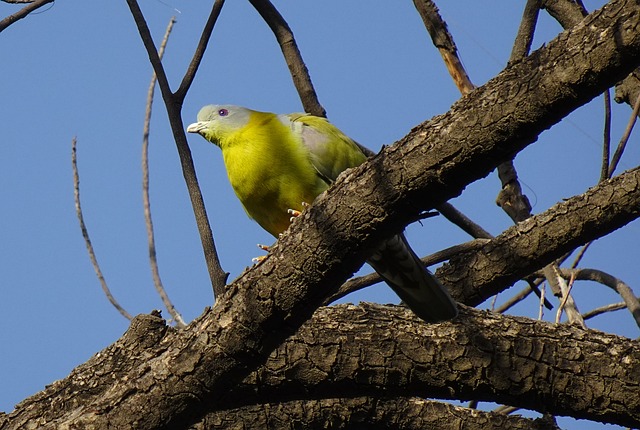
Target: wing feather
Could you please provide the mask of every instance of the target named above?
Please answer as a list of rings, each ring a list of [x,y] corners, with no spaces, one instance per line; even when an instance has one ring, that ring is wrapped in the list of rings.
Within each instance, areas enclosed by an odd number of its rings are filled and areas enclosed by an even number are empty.
[[[360,165],[367,157],[359,145],[343,133],[326,119],[303,113],[295,113],[280,116],[280,120],[291,127],[294,134],[299,137],[301,142],[307,150],[312,164],[322,179],[329,183],[333,182],[343,170]]]

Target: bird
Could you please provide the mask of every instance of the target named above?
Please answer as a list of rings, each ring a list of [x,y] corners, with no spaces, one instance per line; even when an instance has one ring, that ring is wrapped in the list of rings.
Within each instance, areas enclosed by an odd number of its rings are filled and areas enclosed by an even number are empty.
[[[342,171],[360,165],[367,159],[366,150],[323,117],[302,113],[280,114],[258,111],[235,105],[213,104],[201,107],[195,122],[187,127],[187,133],[196,133],[220,148],[230,184],[249,217],[277,239],[291,224],[291,212],[298,213],[331,185]],[[431,323],[452,319],[458,315],[458,308],[448,291],[424,265],[409,245],[403,233],[399,233],[384,241],[372,251],[367,261],[413,312],[424,321]]]

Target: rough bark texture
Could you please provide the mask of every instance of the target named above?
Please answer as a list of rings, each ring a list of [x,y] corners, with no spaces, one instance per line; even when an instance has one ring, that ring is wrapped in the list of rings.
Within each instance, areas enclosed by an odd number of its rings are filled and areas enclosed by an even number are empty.
[[[149,316],[134,323],[155,326],[151,332],[131,330],[122,340],[74,371],[69,377],[21,404],[2,424],[0,429],[27,428],[128,428],[151,429],[183,427],[197,420],[217,405],[286,338],[300,327],[311,315],[321,302],[363,263],[369,250],[384,237],[398,231],[422,210],[430,208],[460,193],[467,184],[482,177],[532,142],[540,132],[623,77],[640,63],[640,9],[636,1],[620,0],[610,4],[523,61],[516,64],[454,105],[451,111],[419,126],[398,144],[384,149],[380,155],[340,178],[330,193],[321,196],[278,243],[265,261],[230,286],[215,307],[178,334],[170,331]],[[506,375],[499,368],[486,376],[512,385],[511,390],[542,383],[537,380],[509,380],[511,363],[490,360],[494,355],[502,357],[500,347],[487,342],[482,357],[505,368]],[[589,393],[591,388],[573,380],[582,373],[579,350],[567,363],[573,377],[565,382],[564,389]],[[591,397],[595,408],[606,404],[602,417],[614,417],[632,400]],[[547,393],[553,410],[583,401],[555,391]],[[451,391],[444,384],[466,369],[450,367],[439,374],[442,393]],[[457,346],[450,351],[430,351],[434,357],[457,358],[466,351]],[[524,355],[545,355],[551,346],[538,350],[534,344],[522,346]],[[482,341],[475,328],[468,336],[469,345]],[[414,371],[405,369],[389,378],[401,378]],[[599,384],[618,383],[618,374]],[[491,387],[482,385],[479,379],[479,392],[491,392]],[[536,403],[525,393],[522,404]],[[615,350],[617,357],[627,357],[626,352]],[[627,419],[637,423],[637,417],[631,413]],[[461,390],[463,398],[473,392]]]
[[[495,413],[490,413],[417,398],[377,399],[358,397],[354,398],[325,399],[262,404],[242,407],[208,414],[205,419],[193,427],[194,430],[215,429],[263,429],[282,430],[320,428],[343,429],[363,428],[421,430],[425,429],[434,430],[521,430],[555,430],[559,428],[554,423],[541,418],[535,420]]]
[[[424,325],[404,307],[361,304],[360,306],[344,305],[319,309],[311,320],[274,352],[263,366],[227,395],[225,404],[236,407],[276,398],[317,399],[339,393],[343,396],[396,395],[491,401],[546,412],[635,427],[640,427],[640,342],[592,330],[584,330],[570,325],[560,325],[463,308],[460,317],[452,322]]]
[[[451,291],[454,299],[471,306],[475,306],[495,294],[509,287],[518,280],[547,265],[565,253],[583,244],[608,234],[640,216],[640,168],[636,168],[617,177],[599,184],[588,191],[559,204],[510,228],[478,249],[456,256],[442,266],[436,273],[438,277]]]
[[[247,377],[244,382],[227,392],[202,422],[208,425],[238,422],[237,410],[253,411],[256,420],[269,417],[264,408],[274,398],[282,401],[313,400],[305,410],[323,409],[326,415],[332,408],[345,407],[349,404],[326,400],[338,393],[345,397],[382,396],[412,396],[486,400],[557,414],[636,427],[640,426],[640,342],[595,331],[500,315],[464,308],[459,318],[453,322],[426,325],[403,307],[362,304],[361,306],[345,305],[319,309],[299,331],[271,354],[265,365]],[[106,381],[121,380],[129,365],[121,360],[135,350],[139,353],[135,360],[153,362],[163,351],[163,336],[175,339],[159,317],[139,316],[123,338],[73,371],[69,378],[56,382],[28,402],[18,406],[18,412],[41,416],[41,420],[26,428],[39,428],[48,421],[49,408],[59,408],[56,399],[77,399],[78,403],[64,405],[71,410],[83,409],[82,402],[95,396],[107,396],[112,388]],[[291,402],[280,409],[271,405],[272,419],[301,413],[301,406]],[[441,411],[431,419],[440,423],[460,413],[440,405]],[[492,417],[467,411],[464,420],[483,424]],[[130,390],[144,388],[140,381],[129,381]],[[169,349],[180,354],[180,345],[172,341]],[[365,401],[355,409],[371,408]],[[98,416],[104,411],[92,410],[93,415]],[[414,419],[425,419],[416,411]],[[359,419],[357,414],[344,420]],[[63,421],[55,428],[66,428]]]

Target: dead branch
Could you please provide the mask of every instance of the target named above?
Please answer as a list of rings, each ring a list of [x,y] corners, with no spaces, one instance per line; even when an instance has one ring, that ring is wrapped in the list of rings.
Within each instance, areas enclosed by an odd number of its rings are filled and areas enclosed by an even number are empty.
[[[80,226],[81,230],[89,256],[91,262],[102,289],[109,302],[115,307],[122,316],[131,321],[133,316],[129,313],[120,305],[111,292],[102,273],[85,224],[80,199],[80,183],[77,165],[77,157],[76,152],[77,140],[74,136],[72,140],[72,161],[74,192],[74,197],[76,213]]]
[[[191,152],[188,146],[181,116],[181,110],[183,99],[196,71],[219,12],[222,2],[218,1],[215,2],[204,30],[200,43],[178,93],[174,95],[171,91],[167,76],[161,62],[148,26],[136,0],[127,0],[131,12],[157,78],[167,112],[179,155],[184,178],[186,183],[201,239],[205,258],[215,296],[218,297],[224,293],[228,275],[221,267],[201,191],[199,187]]]
[[[153,225],[151,213],[149,191],[149,175],[148,154],[150,122],[152,110],[152,105],[156,81],[156,76],[153,72],[148,91],[143,132],[142,157],[142,177],[143,205],[148,242],[150,266],[155,288],[159,295],[165,307],[178,327],[183,327],[186,325],[183,319],[171,301],[161,281],[157,260]],[[172,17],[168,25],[158,53],[160,59],[162,59],[168,38],[176,21],[175,17]]]
[[[621,280],[603,271],[595,269],[581,268],[576,269],[561,269],[562,276],[566,278],[574,278],[577,280],[588,280],[597,282],[610,288],[618,293],[622,298],[627,308],[634,318],[640,328],[640,302],[629,286]]]

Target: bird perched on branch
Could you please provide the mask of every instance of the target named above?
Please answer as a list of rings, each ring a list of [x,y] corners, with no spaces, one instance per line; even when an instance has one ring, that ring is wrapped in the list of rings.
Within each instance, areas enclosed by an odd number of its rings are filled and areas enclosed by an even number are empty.
[[[198,112],[197,122],[188,126],[187,132],[199,134],[221,149],[229,180],[248,215],[276,238],[290,226],[290,210],[302,211],[304,202],[310,203],[332,183],[343,170],[362,164],[367,158],[360,146],[324,118],[302,113],[282,115],[256,111],[234,105],[207,105]],[[454,318],[457,314],[457,307],[447,291],[425,267],[409,246],[403,234],[399,234],[381,243],[367,261],[416,315],[430,323]]]

